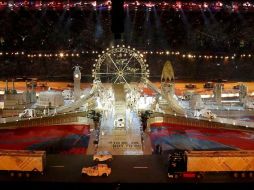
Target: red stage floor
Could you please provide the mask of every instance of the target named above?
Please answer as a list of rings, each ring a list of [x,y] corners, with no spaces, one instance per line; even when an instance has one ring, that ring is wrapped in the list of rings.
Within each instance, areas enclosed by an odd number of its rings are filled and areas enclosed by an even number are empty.
[[[197,127],[192,127],[172,124],[166,123],[157,123],[151,125],[151,132],[150,136],[152,143],[154,147],[159,143],[165,150],[176,149],[199,150],[230,149],[237,149],[250,150],[254,150],[254,132],[241,131],[237,130],[218,129],[214,129]]]
[[[0,149],[20,149],[41,150],[45,150],[49,153],[77,154],[82,154],[86,152],[88,145],[90,134],[89,130],[89,126],[85,125],[56,125],[54,126],[46,126],[16,129],[0,130]]]

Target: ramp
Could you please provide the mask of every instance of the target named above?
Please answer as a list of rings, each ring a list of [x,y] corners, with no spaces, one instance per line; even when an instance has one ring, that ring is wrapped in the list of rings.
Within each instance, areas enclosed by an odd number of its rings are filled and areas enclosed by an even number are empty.
[[[185,111],[174,97],[174,95],[173,93],[169,93],[165,94],[161,92],[161,90],[156,87],[152,82],[147,79],[146,80],[145,82],[149,88],[154,91],[158,94],[162,96],[162,97],[165,101],[163,102],[162,100],[161,104],[163,109],[167,111],[172,113],[176,113],[181,115],[185,115]]]
[[[113,127],[114,115],[113,113],[108,114],[107,117],[103,117],[100,128],[99,142],[98,147],[98,151],[104,150],[108,150],[109,151],[114,155],[143,155],[142,145],[141,138],[141,132],[140,130],[141,124],[137,115],[133,112],[127,111],[125,116],[126,118],[126,127],[123,129],[119,128],[115,128]]]
[[[62,106],[56,109],[56,112],[59,113],[63,113],[73,111],[79,108],[84,104],[91,98],[92,98],[97,91],[97,89],[93,90],[93,89],[88,93],[90,94],[84,95],[83,95],[76,101],[68,105]]]

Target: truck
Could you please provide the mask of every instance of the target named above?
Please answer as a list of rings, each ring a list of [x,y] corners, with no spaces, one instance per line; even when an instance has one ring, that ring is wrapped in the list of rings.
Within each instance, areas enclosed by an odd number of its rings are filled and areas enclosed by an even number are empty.
[[[25,109],[23,112],[19,113],[19,117],[22,118],[32,118],[36,117],[36,110],[34,109]]]
[[[21,150],[0,150],[0,171],[6,172],[10,174],[12,177],[16,175],[19,177],[25,176],[29,178],[31,174],[35,174],[39,173],[39,174],[43,175],[46,163],[46,153],[45,151],[41,151]]]
[[[107,164],[98,164],[98,165],[90,167],[86,167],[82,168],[82,172],[81,173],[84,177],[84,175],[93,176],[106,176],[110,175],[111,171],[111,167],[110,169]]]
[[[245,151],[241,150],[232,150],[210,151],[192,151],[176,150],[169,153],[168,160],[168,177],[176,179],[181,177],[186,178],[195,178],[200,179],[205,175],[210,173],[223,174],[230,174],[231,176],[236,178],[239,177],[245,178],[246,177],[253,178],[254,174],[254,150],[248,150]]]

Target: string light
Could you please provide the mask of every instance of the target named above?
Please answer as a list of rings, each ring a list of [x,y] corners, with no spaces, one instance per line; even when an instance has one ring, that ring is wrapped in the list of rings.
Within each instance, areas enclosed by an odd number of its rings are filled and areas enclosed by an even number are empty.
[[[64,57],[64,53],[59,53],[59,55],[61,58]]]
[[[247,58],[251,59],[254,58],[254,54],[247,53],[241,54],[236,54],[236,53],[229,55],[213,55],[195,54],[186,52],[172,51],[167,50],[165,51],[140,51],[140,55],[141,53],[144,58],[144,55],[154,55],[154,54],[162,56],[170,56],[168,57],[176,56],[180,55],[183,58],[187,58],[191,59],[196,58],[203,59],[201,58],[208,59],[219,59],[217,58],[224,59],[230,59],[243,58],[247,59]],[[79,57],[84,54],[95,54],[99,55],[99,53],[100,52],[92,50],[94,51],[83,51],[72,53],[74,52],[65,53],[61,52],[57,53],[43,53],[45,52],[33,53],[17,52],[0,52],[0,57],[7,56],[12,56],[19,57],[17,56],[36,57],[40,57],[38,58],[45,57],[61,57],[59,58],[68,57]]]

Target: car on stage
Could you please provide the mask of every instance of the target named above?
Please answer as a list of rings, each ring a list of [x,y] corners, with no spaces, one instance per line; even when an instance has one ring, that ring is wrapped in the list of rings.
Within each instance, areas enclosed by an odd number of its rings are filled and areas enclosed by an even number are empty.
[[[125,120],[124,116],[120,115],[118,115],[116,119],[114,121],[114,126],[117,128],[124,128],[125,126]]]
[[[81,174],[84,176],[84,175],[93,176],[109,176],[111,172],[111,168],[109,168],[107,164],[98,164],[97,166],[87,167],[82,168]]]
[[[113,160],[113,158],[112,154],[108,151],[100,151],[96,152],[93,156],[93,161],[99,162],[108,161],[109,161],[109,162]]]

